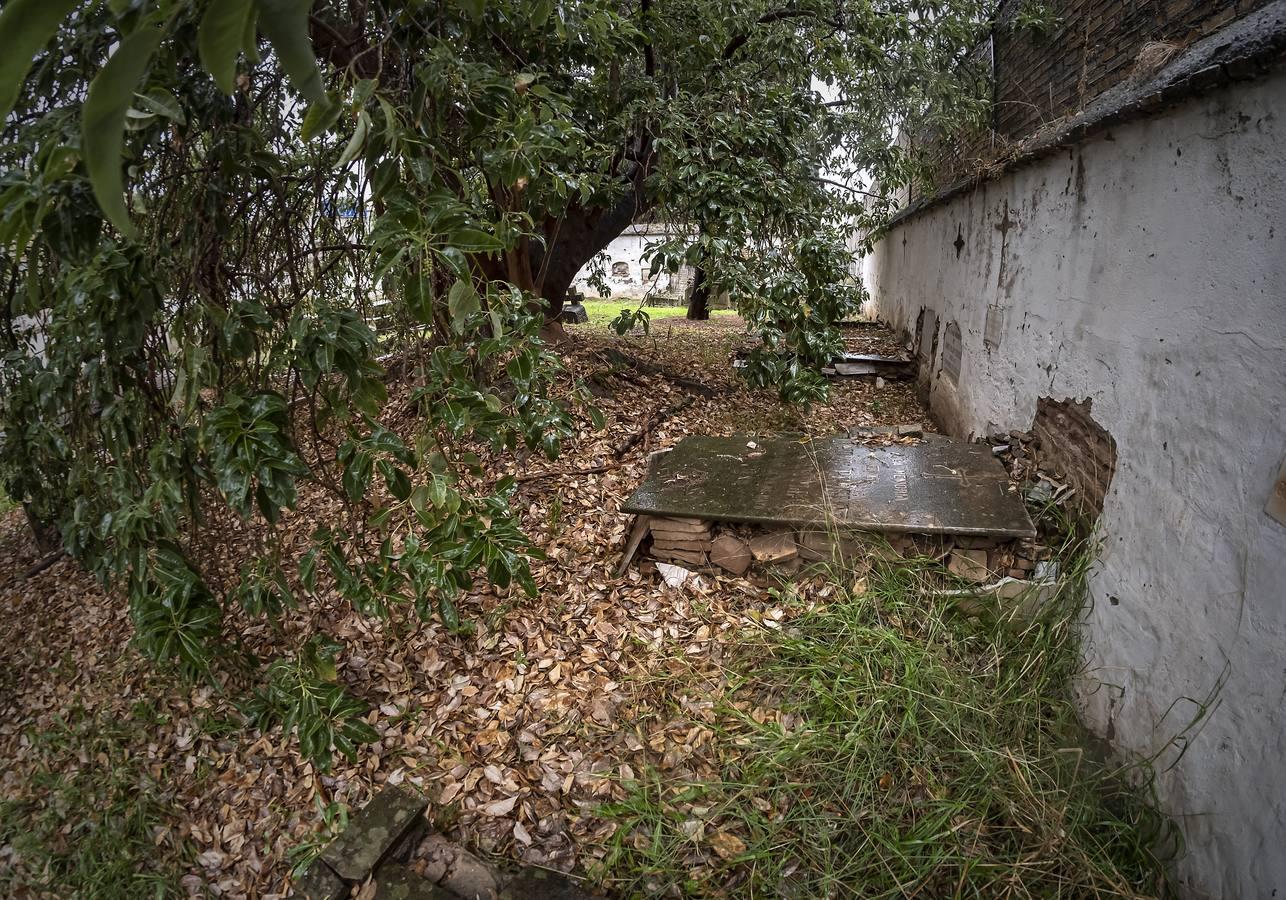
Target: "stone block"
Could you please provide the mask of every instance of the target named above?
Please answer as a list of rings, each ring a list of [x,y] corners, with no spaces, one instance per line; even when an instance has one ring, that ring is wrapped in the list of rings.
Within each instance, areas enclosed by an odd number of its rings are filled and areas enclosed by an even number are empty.
[[[705,552],[711,550],[712,542],[707,540],[681,540],[672,538],[654,537],[652,545],[655,549],[682,550],[693,552]]]
[[[710,523],[705,520],[673,517],[652,517],[651,527],[654,532],[662,532],[678,534],[695,534],[704,535],[710,533]]]
[[[988,553],[984,550],[954,550],[950,555],[948,566],[949,571],[958,576],[967,580],[980,583],[985,582],[990,578],[990,571],[988,567]]]
[[[385,787],[359,812],[351,818],[347,828],[323,852],[321,859],[342,878],[351,882],[362,881],[407,837],[416,826],[424,823],[423,813],[428,803],[423,796],[405,785]]]
[[[734,535],[725,533],[716,538],[712,545],[710,553],[710,561],[721,568],[735,575],[742,575],[748,568],[754,558],[747,543]]]
[[[798,548],[792,533],[782,531],[757,536],[750,541],[749,548],[754,560],[762,562],[780,562],[798,557]]]
[[[312,863],[304,874],[293,883],[293,895],[304,900],[340,900],[349,896],[349,889],[342,879],[320,858]]]

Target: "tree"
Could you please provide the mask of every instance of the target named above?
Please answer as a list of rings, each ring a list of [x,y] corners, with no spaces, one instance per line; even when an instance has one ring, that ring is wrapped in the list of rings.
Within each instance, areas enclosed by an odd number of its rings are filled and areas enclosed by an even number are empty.
[[[642,213],[703,224],[699,237],[670,240],[654,257],[667,268],[699,260],[710,288],[727,293],[764,339],[748,377],[803,402],[825,390],[815,367],[840,345],[830,325],[851,311],[861,291],[848,275],[847,232],[878,214],[826,180],[898,187],[916,166],[890,139],[897,126],[975,117],[981,96],[957,68],[986,22],[982,0],[575,0],[417,0],[146,0],[140,3],[8,0],[0,14],[7,55],[0,63],[0,274],[3,278],[0,471],[6,489],[44,523],[56,523],[67,551],[127,595],[140,646],[155,657],[209,678],[234,647],[235,616],[271,616],[328,583],[365,614],[406,602],[459,628],[451,598],[478,578],[534,591],[509,503],[510,481],[490,482],[473,450],[557,452],[571,417],[550,395],[559,360],[540,336],[558,338],[557,313],[577,270]],[[311,549],[297,560],[279,542],[275,524],[306,481],[343,502],[344,518],[318,528]],[[223,505],[264,542],[260,559],[232,577],[202,566],[213,508]],[[339,700],[310,711],[310,749],[352,749],[362,705]],[[416,372],[419,437],[407,442],[380,423],[390,371]],[[327,680],[329,645],[319,639],[268,671]],[[365,321],[375,304],[404,325],[400,340],[380,346]],[[288,691],[268,688],[263,707],[297,724]]]

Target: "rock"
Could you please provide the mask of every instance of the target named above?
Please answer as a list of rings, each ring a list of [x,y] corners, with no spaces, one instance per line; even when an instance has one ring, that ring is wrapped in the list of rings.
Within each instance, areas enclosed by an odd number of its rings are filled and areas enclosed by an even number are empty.
[[[754,559],[761,562],[777,562],[792,559],[798,556],[798,548],[792,533],[782,531],[757,536],[750,541],[749,548]]]
[[[316,859],[307,870],[293,885],[294,896],[306,900],[340,900],[349,896],[348,888],[342,879],[321,859]]]
[[[987,581],[990,577],[990,572],[988,566],[988,553],[984,550],[972,549],[970,550],[955,550],[951,552],[948,567],[949,571],[966,580],[982,583]]]
[[[876,389],[883,389],[886,383],[883,377],[877,376],[875,379],[875,385]]]
[[[710,550],[710,561],[714,564],[735,575],[741,575],[748,569],[752,561],[753,557],[749,547],[744,541],[732,534],[725,533],[720,535],[714,540]]]
[[[321,859],[340,877],[351,882],[363,881],[398,845],[417,825],[424,823],[423,813],[427,805],[426,798],[406,785],[387,786],[351,819],[346,829],[323,852]]]
[[[587,312],[582,304],[577,301],[573,301],[564,305],[559,315],[558,320],[565,324],[582,324],[587,323],[589,318]]]
[[[897,430],[897,436],[902,437],[919,438],[923,436],[923,426],[917,423],[916,424],[900,425]]]
[[[495,900],[499,895],[499,882],[491,868],[463,848],[436,834],[430,834],[416,850],[416,858],[424,860],[424,871],[427,878],[436,882],[455,896],[472,900]]]
[[[393,864],[382,865],[376,875],[375,891],[373,900],[455,900],[455,895],[405,866]]]
[[[796,537],[800,557],[810,561],[833,561],[842,563],[856,559],[863,554],[861,543],[846,535],[824,531],[799,531]]]

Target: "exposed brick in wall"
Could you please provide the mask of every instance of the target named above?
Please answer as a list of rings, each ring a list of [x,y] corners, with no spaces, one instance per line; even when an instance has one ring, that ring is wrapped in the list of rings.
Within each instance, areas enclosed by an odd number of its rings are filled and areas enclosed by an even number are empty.
[[[1236,19],[1265,5],[1268,0],[1046,0],[1046,5],[1058,23],[1045,33],[1010,26],[1025,0],[1004,0],[993,38],[993,75],[995,82],[993,129],[1006,140],[1021,140],[1052,120],[1077,112],[1098,95],[1133,76],[1141,48],[1150,42],[1169,42],[1184,46],[1216,31]]]
[[[1071,399],[1058,401],[1045,397],[1039,399],[1031,433],[1040,440],[1038,459],[1041,467],[1063,476],[1077,491],[1082,501],[1082,512],[1095,516],[1102,512],[1103,502],[1115,472],[1117,455],[1115,439],[1091,417],[1091,402],[1089,398],[1079,402]]]

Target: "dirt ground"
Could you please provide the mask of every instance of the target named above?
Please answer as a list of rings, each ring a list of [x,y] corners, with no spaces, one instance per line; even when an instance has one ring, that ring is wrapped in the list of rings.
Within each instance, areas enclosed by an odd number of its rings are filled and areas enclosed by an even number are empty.
[[[361,617],[335,596],[287,614],[278,630],[259,620],[233,621],[247,647],[260,659],[295,650],[313,630],[323,630],[345,645],[338,677],[373,707],[370,719],[383,739],[324,774],[300,757],[295,740],[275,729],[261,734],[246,727],[237,705],[254,682],[241,672],[221,672],[217,683],[186,684],[159,670],[133,650],[126,605],[66,559],[28,578],[23,573],[39,558],[18,511],[0,522],[0,802],[29,816],[59,815],[58,841],[75,844],[78,813],[64,786],[126,772],[151,786],[160,811],[150,829],[156,858],[172,861],[188,892],[268,898],[288,895],[292,853],[323,825],[321,810],[335,801],[357,809],[384,783],[412,783],[428,794],[437,826],[480,853],[566,870],[590,870],[613,826],[595,815],[598,805],[620,794],[620,782],[647,767],[691,775],[713,731],[660,716],[649,698],[649,676],[678,663],[718,671],[722,648],[742,629],[780,621],[783,606],[765,586],[737,578],[716,578],[697,591],[675,592],[633,566],[623,579],[613,577],[630,519],[618,509],[643,476],[648,454],[692,434],[797,431],[823,435],[845,427],[921,421],[923,415],[907,384],[839,380],[829,403],[804,412],[742,387],[727,364],[733,349],[748,340],[738,319],[723,318],[704,323],[658,322],[651,335],[617,339],[595,329],[575,330],[565,360],[572,376],[596,379],[607,428],[597,433],[582,414],[578,433],[555,463],[536,457],[506,464],[519,477],[522,524],[548,557],[532,564],[540,597],[490,590],[480,583],[460,604],[461,615],[477,626],[473,636],[460,637],[406,609],[383,620]],[[716,389],[668,419],[617,461],[613,450],[690,391],[667,375],[679,375]],[[282,528],[301,552],[328,502],[319,491],[306,491]],[[667,374],[606,375],[601,351],[613,346],[665,368]],[[232,522],[213,567],[232,571],[254,552],[249,537]],[[22,888],[35,864],[11,843],[0,847],[0,883]],[[858,339],[856,349],[889,349],[887,334]],[[413,422],[391,423],[406,434]]]

